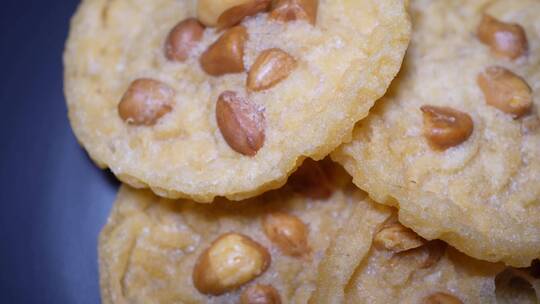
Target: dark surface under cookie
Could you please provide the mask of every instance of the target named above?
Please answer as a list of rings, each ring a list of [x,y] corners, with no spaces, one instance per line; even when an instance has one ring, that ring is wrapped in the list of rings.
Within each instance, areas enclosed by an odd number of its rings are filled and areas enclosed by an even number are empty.
[[[107,217],[117,189],[117,182],[107,173],[103,173],[93,165],[76,141],[69,126],[62,88],[63,76],[62,53],[69,26],[69,20],[79,0],[31,1],[4,0],[0,12],[0,58],[2,70],[0,74],[0,98],[2,119],[0,119],[0,237],[0,292],[3,303],[100,303],[97,267],[97,236]]]

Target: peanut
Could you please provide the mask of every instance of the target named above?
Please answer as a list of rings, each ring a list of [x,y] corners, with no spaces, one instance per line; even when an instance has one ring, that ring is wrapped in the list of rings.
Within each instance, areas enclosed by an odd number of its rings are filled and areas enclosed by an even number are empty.
[[[282,213],[274,213],[265,217],[263,221],[263,228],[266,235],[284,254],[295,257],[299,257],[307,255],[310,251],[308,243],[308,228],[298,217]]]
[[[167,58],[172,61],[182,62],[187,59],[192,49],[196,47],[198,43],[202,38],[204,32],[204,28],[195,18],[190,18],[179,23],[172,29],[167,38],[165,46],[165,54]]]
[[[489,15],[485,14],[482,19],[478,27],[477,34],[480,41],[489,46],[492,52],[497,56],[512,59],[516,59],[526,54],[528,50],[528,43],[526,33],[522,26],[514,23],[509,23],[503,22]]]
[[[153,125],[163,116],[172,110],[174,101],[175,91],[167,85],[157,80],[144,78],[133,81],[123,96],[118,106],[118,112],[120,117],[129,124],[138,125],[145,125],[149,126]]]
[[[193,275],[193,282],[196,288],[203,294],[219,295],[235,289],[245,284],[254,279],[266,271],[271,262],[271,257],[267,250],[261,245],[245,235],[234,233],[228,233],[221,236],[212,243],[209,248],[204,251],[198,259],[194,268]]]
[[[477,77],[477,82],[485,97],[486,103],[506,113],[511,115],[515,118],[519,118],[528,113],[533,105],[532,91],[524,79],[505,68],[501,67],[489,67]]]
[[[245,45],[248,38],[248,34],[246,28],[242,26],[238,26],[232,28],[227,31],[200,56],[200,63],[203,70],[210,75],[214,76],[218,76],[235,73],[240,73],[244,71],[244,63],[243,61]]]
[[[296,68],[296,60],[286,52],[280,49],[274,48],[273,49],[269,49],[262,52],[255,61],[248,74],[247,81],[247,88],[251,91],[260,91],[268,89],[272,87],[289,76],[292,71]]]
[[[244,98],[240,97],[237,93],[230,91],[226,91],[219,96],[216,106],[216,118],[218,126],[225,140],[232,149],[239,153],[249,156],[255,156],[264,144],[265,138],[265,132],[264,127],[265,119],[263,114],[255,105]]]
[[[466,141],[472,134],[474,127],[473,119],[466,113],[447,107],[441,107],[425,105],[421,107],[424,119],[424,135],[432,147],[439,150],[444,150],[458,145]]]

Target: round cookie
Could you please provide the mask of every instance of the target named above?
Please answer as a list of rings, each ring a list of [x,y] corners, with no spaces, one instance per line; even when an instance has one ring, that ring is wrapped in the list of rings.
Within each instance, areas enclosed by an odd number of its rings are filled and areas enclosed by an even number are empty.
[[[173,201],[158,197],[146,190],[135,190],[126,186],[122,187],[111,215],[99,238],[99,253],[100,281],[103,303],[240,303],[240,298],[259,293],[270,298],[280,298],[283,303],[306,303],[315,288],[318,275],[318,266],[338,229],[344,225],[351,214],[366,219],[365,226],[372,230],[377,226],[366,223],[381,223],[390,215],[387,207],[374,204],[360,191],[354,187],[346,173],[327,166],[319,167],[312,164],[295,180],[295,184],[250,200],[233,204],[224,200],[218,200],[212,205],[203,205],[190,201]],[[316,180],[323,183],[327,180],[336,181],[324,186],[334,191],[323,196],[318,193]],[[243,246],[239,245],[242,238],[249,245]],[[235,242],[242,249],[233,249]],[[320,180],[321,172],[328,178]]]
[[[65,88],[70,120],[76,136],[99,167],[107,167],[123,181],[137,188],[149,187],[158,195],[173,198],[188,197],[199,202],[211,202],[216,195],[239,200],[279,187],[306,157],[321,159],[350,136],[354,123],[367,115],[375,100],[382,96],[399,69],[410,37],[410,24],[405,0],[275,1],[198,1],[185,1],[163,0],[84,0],[73,19],[65,54]],[[232,3],[238,5],[217,16],[215,10]],[[237,15],[246,17],[238,25]],[[248,8],[238,3],[253,3]],[[208,27],[193,18],[198,16]]]
[[[516,266],[527,266],[535,258],[540,257],[540,21],[540,2],[532,0],[502,0],[450,1],[416,0],[411,2],[414,33],[402,71],[387,94],[366,120],[359,123],[354,131],[352,142],[345,144],[332,154],[332,158],[342,164],[353,177],[354,183],[379,202],[398,207],[400,221],[427,239],[442,239],[461,251],[473,257],[494,262],[501,261]]]

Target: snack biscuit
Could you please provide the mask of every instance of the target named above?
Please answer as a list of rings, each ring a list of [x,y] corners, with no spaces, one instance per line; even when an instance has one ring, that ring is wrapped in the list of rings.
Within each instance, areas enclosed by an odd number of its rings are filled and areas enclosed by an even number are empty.
[[[262,0],[201,1],[146,0],[84,0],[73,19],[64,57],[65,69],[65,91],[71,124],[78,139],[95,162],[102,168],[108,167],[122,181],[136,188],[150,188],[159,195],[170,198],[189,198],[199,202],[211,202],[217,195],[237,200],[254,196],[267,190],[280,187],[305,158],[322,159],[350,136],[355,122],[365,117],[375,101],[382,96],[399,69],[410,37],[410,23],[405,0],[276,1]]]
[[[247,201],[232,203],[221,199],[212,205],[204,205],[189,201],[174,201],[158,197],[146,190],[136,190],[126,186],[122,186],[110,217],[99,238],[99,259],[102,299],[104,303],[249,303],[249,297],[264,297],[270,303],[306,303],[317,286],[318,266],[339,229],[348,224],[353,215],[360,232],[371,236],[377,227],[391,215],[388,207],[375,204],[350,183],[350,178],[331,166],[319,167],[317,163],[312,163],[307,167],[302,167],[302,180],[307,176],[318,177],[322,171],[332,183],[328,185],[333,191],[324,195],[309,189],[318,189],[313,177],[306,182],[288,186]],[[371,237],[367,237],[362,250],[367,255]],[[363,219],[362,224],[358,224],[357,218]],[[312,168],[322,170],[315,173]]]
[[[514,266],[524,267],[540,256],[540,21],[540,2],[532,0],[490,0],[456,1],[416,0],[411,2],[414,33],[402,71],[387,94],[366,120],[359,123],[355,129],[352,142],[345,144],[332,154],[332,158],[342,164],[353,177],[354,183],[378,202],[398,207],[400,221],[427,239],[442,239],[459,250],[475,258],[495,262],[501,261]]]

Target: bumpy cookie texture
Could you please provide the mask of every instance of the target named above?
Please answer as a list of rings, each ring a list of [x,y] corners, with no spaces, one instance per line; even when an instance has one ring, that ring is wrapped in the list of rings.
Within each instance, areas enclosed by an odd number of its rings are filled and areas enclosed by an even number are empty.
[[[375,234],[384,223],[389,220],[392,214],[391,208],[378,204],[370,204],[366,205],[358,204],[351,214],[347,221],[335,236],[324,257],[319,266],[319,273],[315,291],[310,298],[309,303],[343,303],[345,298],[345,286],[347,286],[356,268],[368,254],[373,243],[373,239]]]
[[[123,181],[137,188],[149,187],[159,195],[171,198],[188,197],[200,202],[209,202],[217,195],[236,200],[246,198],[280,186],[305,157],[321,159],[350,136],[354,123],[366,116],[376,100],[383,95],[399,68],[410,37],[410,24],[405,0],[343,0],[299,1],[309,5],[308,19],[302,17],[301,6],[297,20],[269,17],[273,7],[253,10],[257,15],[245,17],[238,26],[246,28],[247,36],[235,37],[228,47],[230,52],[220,67],[244,72],[214,76],[201,69],[201,57],[220,36],[231,30],[206,27],[188,18],[197,18],[196,1],[165,0],[84,0],[73,20],[65,55],[65,87],[70,119],[77,138],[101,167],[108,167]],[[216,121],[216,101],[224,91],[233,91],[246,98],[264,115],[265,141],[253,156],[240,153],[229,146]],[[142,120],[153,123],[136,125],[119,117],[117,106],[132,82],[138,79],[153,79],[174,90],[165,111],[154,111],[162,116]],[[261,60],[262,72],[271,72],[268,76],[252,75],[249,91],[246,82],[248,73],[263,51],[276,48],[283,52],[277,59],[288,61],[282,64],[271,57]],[[203,61],[213,72],[217,66],[214,62],[220,54],[207,55]],[[286,9],[287,1],[282,1],[279,9]]]
[[[529,270],[505,269],[504,265],[476,260],[465,255],[453,248],[440,241],[433,241],[419,248],[399,253],[373,247],[367,256],[357,268],[345,290],[345,303],[413,303],[432,304],[443,303],[448,304],[525,303],[538,303],[539,298],[536,292],[539,286],[540,281],[529,274]]]
[[[102,297],[104,303],[239,303],[242,298],[248,298],[261,293],[272,299],[280,299],[284,303],[306,303],[316,286],[318,274],[318,266],[338,229],[346,223],[351,213],[363,213],[368,218],[378,216],[378,207],[367,198],[364,193],[354,187],[345,172],[333,169],[327,172],[332,180],[333,193],[326,199],[312,199],[290,187],[268,193],[260,197],[234,204],[220,199],[212,205],[203,205],[188,201],[175,201],[159,198],[146,190],[135,190],[123,185],[106,227],[102,231],[99,242],[99,254]],[[277,234],[267,232],[268,216],[274,217],[270,220],[278,223]],[[283,220],[284,215],[294,219],[293,223],[289,220]],[[279,229],[291,232],[279,235]],[[300,233],[292,227],[301,225]]]
[[[540,296],[539,262],[537,260],[530,268],[520,269],[506,267],[501,263],[491,263],[470,258],[440,240],[428,241],[415,234],[397,221],[397,212],[378,206],[377,210],[354,212],[337,234],[325,257],[320,264],[317,288],[308,303],[349,303],[353,304],[370,303],[376,304],[409,303],[429,304],[496,303],[538,303]],[[409,248],[405,250],[396,250],[396,248]],[[379,245],[382,239],[385,246]]]
[[[416,0],[411,3],[414,33],[403,69],[386,96],[365,121],[360,122],[355,129],[352,142],[341,146],[331,157],[344,165],[353,176],[355,184],[379,202],[398,207],[400,221],[427,239],[442,239],[468,255],[493,262],[502,261],[515,266],[526,266],[540,255],[540,21],[540,2],[531,0],[507,1],[446,1]],[[507,24],[517,24],[526,34],[528,45],[518,58],[499,56],[477,36],[485,14]],[[428,129],[421,108],[425,106],[447,107],[472,117],[473,125],[454,123],[440,130],[455,135],[468,135],[469,127],[473,129],[469,136],[446,137],[448,145],[441,149],[434,148],[433,129]],[[506,42],[513,41],[504,30],[491,30],[491,34],[498,37],[506,35]],[[514,106],[528,105],[528,109],[516,111]],[[483,89],[500,91],[494,94],[484,94]],[[497,67],[501,67],[513,73],[515,77]],[[466,120],[466,116],[460,115],[455,118]]]

